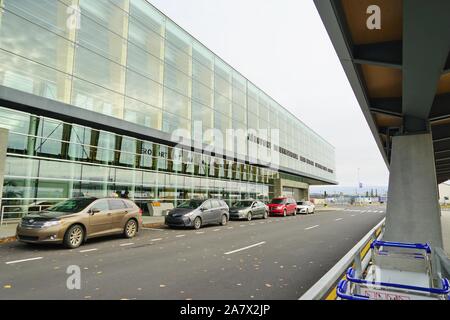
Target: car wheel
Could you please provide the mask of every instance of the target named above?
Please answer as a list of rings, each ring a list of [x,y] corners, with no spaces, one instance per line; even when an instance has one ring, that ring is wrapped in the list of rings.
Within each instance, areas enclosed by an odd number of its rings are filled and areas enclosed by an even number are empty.
[[[202,221],[200,217],[196,217],[194,220],[194,229],[198,229],[197,230],[201,228],[202,224]]]
[[[252,220],[252,214],[250,211],[247,215],[247,220],[250,221]]]
[[[269,212],[265,211],[263,217],[263,219],[267,219],[268,217],[268,213]]]
[[[287,210],[285,209],[284,208],[283,217],[286,217],[287,215]]]
[[[225,226],[227,224],[228,220],[227,216],[225,214],[223,215],[222,216],[221,223],[219,223],[223,226]]]
[[[79,247],[82,243],[84,239],[85,235],[85,232],[82,226],[77,224],[70,227],[66,232],[64,236],[63,243],[66,248],[74,249],[75,248]]]
[[[137,232],[137,224],[135,220],[133,219],[129,219],[131,220],[128,220],[124,228],[123,234],[125,238],[134,238]]]

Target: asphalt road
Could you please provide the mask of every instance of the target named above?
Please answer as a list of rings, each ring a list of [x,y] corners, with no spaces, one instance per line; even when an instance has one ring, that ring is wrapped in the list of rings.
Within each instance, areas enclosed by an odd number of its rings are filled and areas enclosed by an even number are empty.
[[[198,231],[187,229],[145,229],[135,238],[130,240],[114,237],[92,240],[76,250],[69,250],[56,246],[32,246],[16,242],[0,245],[0,299],[207,299],[297,299],[318,280],[374,226],[384,217],[384,207],[371,206],[366,208],[359,207],[343,210],[318,212],[314,215],[256,220],[250,222],[232,221],[226,226],[205,227]],[[81,273],[81,289],[67,290],[67,268],[72,265],[79,266]]]

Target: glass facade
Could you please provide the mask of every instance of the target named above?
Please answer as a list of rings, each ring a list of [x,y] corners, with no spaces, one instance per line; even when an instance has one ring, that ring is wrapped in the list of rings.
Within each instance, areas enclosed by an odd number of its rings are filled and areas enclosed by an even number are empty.
[[[276,171],[249,165],[258,161],[252,151],[255,145],[266,143],[268,155],[277,159],[277,165],[297,174],[316,177],[325,181],[335,181],[334,148],[275,101],[145,0],[0,0],[0,85],[110,116],[170,134],[177,129],[185,129],[193,140],[209,143],[213,140],[208,134],[209,129],[219,129],[225,137],[224,147],[235,151],[237,160],[247,160],[247,164],[174,149],[162,145],[21,113],[2,108],[0,125],[10,129],[7,170],[3,195],[6,199],[17,198],[27,199],[62,198],[76,194],[105,195],[120,187],[127,188],[135,199],[166,199],[177,201],[198,194],[216,194],[227,199],[246,196],[270,197],[271,180],[277,175]],[[224,133],[227,129],[253,130],[257,133],[242,143]],[[277,135],[260,136],[261,129],[275,130]],[[195,131],[196,123],[201,123],[201,133]]]
[[[268,200],[271,195],[271,186],[279,174],[275,171],[190,151],[98,130],[19,112],[0,107],[0,126],[9,129],[8,151],[4,175],[4,184],[2,202],[7,217],[12,217],[17,206],[47,202],[54,202],[71,197],[84,196],[107,197],[115,192],[128,191],[131,198],[140,203],[158,202],[171,202],[175,203],[194,198],[221,198],[231,203],[237,200],[250,198]]]

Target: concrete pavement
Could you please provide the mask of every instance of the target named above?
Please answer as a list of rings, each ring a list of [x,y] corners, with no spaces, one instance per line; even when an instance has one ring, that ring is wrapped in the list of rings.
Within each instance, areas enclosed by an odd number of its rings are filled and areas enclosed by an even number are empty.
[[[146,228],[134,239],[129,240],[116,237],[92,240],[76,250],[67,250],[57,246],[30,246],[16,242],[0,245],[0,299],[297,299],[322,276],[377,223],[384,217],[383,208],[376,210],[372,207],[365,212],[350,211],[346,210],[319,212],[313,215],[249,221],[232,221],[226,227],[212,226],[200,230],[180,229],[162,229]],[[81,290],[68,290],[66,286],[67,277],[66,270],[71,265],[79,266],[81,271]]]

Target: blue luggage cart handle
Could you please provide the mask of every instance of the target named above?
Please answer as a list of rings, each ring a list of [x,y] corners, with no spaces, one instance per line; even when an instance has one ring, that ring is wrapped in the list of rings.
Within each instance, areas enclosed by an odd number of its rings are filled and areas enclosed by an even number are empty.
[[[442,289],[436,288],[427,288],[407,285],[391,283],[379,282],[365,280],[356,278],[355,275],[355,271],[351,266],[347,272],[346,276],[347,280],[354,283],[372,285],[376,285],[386,287],[417,291],[435,294],[442,295],[449,295],[450,291],[449,281],[445,278],[441,279],[442,283]]]
[[[344,280],[341,280],[338,284],[337,288],[336,289],[336,293],[339,298],[347,300],[362,301],[366,301],[370,300],[369,297],[361,295],[351,295],[347,294],[347,291],[348,281]]]
[[[428,243],[424,244],[416,243],[404,243],[396,242],[384,241],[376,240],[371,243],[371,249],[382,246],[385,247],[393,247],[398,248],[415,249],[424,250],[429,254],[431,254],[431,249]]]

